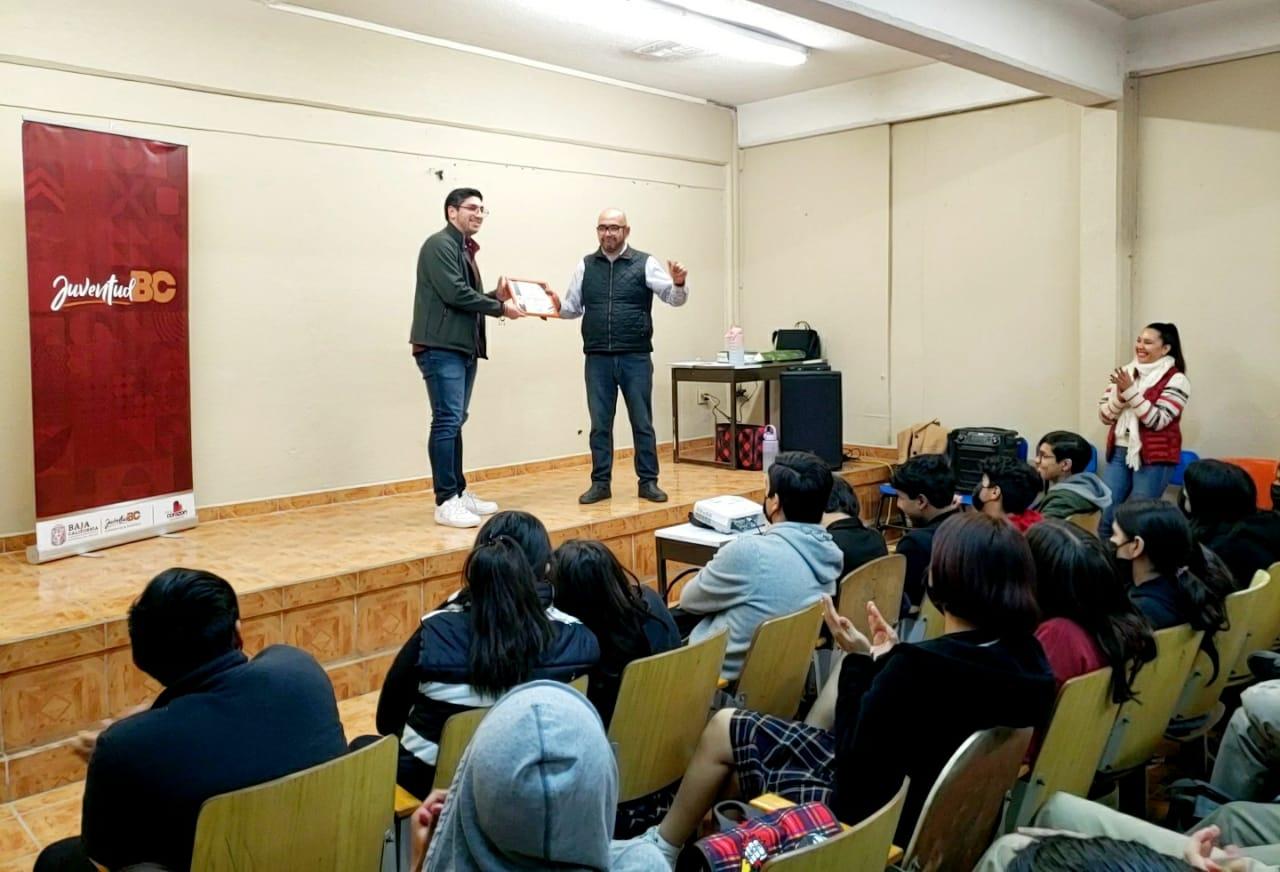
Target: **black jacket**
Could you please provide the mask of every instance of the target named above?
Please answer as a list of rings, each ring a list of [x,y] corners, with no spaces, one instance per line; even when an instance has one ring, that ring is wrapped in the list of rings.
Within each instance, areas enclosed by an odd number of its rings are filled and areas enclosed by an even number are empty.
[[[342,756],[347,747],[332,685],[321,666],[306,652],[276,644],[250,660],[239,650],[220,656],[163,691],[150,710],[119,721],[101,733],[88,767],[82,814],[82,834],[86,851],[93,860],[113,870],[149,861],[173,870],[190,869],[197,817],[202,803],[213,796],[265,782]]]
[[[446,225],[443,229],[427,238],[420,250],[417,266],[415,296],[410,341],[416,345],[437,349],[456,351],[484,358],[487,352],[485,329],[483,316],[499,317],[504,309],[494,293],[484,293],[480,275],[472,269],[463,252],[464,236],[453,225]]]
[[[611,638],[597,636],[601,650],[600,662],[590,673],[587,695],[598,711],[606,729],[610,724],[616,704],[622,673],[631,659],[662,653],[680,647],[682,642],[680,633],[666,605],[656,591],[646,586],[641,586],[640,590],[648,611],[643,625],[648,650],[629,658]]]
[[[913,606],[919,606],[923,600],[931,558],[933,538],[941,524],[955,514],[955,509],[948,509],[935,516],[931,522],[919,527],[914,527],[906,533],[898,543],[896,553],[907,557],[907,566],[903,593]]]
[[[851,517],[840,519],[825,527],[843,554],[842,576],[873,560],[887,555],[888,551],[884,538],[878,530],[866,526],[860,519]]]
[[[1041,646],[1032,634],[1002,639],[978,630],[951,634],[917,644],[899,644],[878,660],[859,655],[846,656],[841,667],[836,708],[835,792],[832,801],[838,820],[857,822],[886,803],[900,788],[904,775],[911,779],[894,843],[907,844],[929,790],[952,754],[974,732],[996,726],[1041,728],[1048,721],[1056,695],[1056,682]]]
[[[1280,559],[1280,511],[1259,511],[1234,525],[1222,525],[1198,531],[1202,543],[1219,556],[1230,569],[1238,590],[1247,589],[1257,569],[1266,570]]]

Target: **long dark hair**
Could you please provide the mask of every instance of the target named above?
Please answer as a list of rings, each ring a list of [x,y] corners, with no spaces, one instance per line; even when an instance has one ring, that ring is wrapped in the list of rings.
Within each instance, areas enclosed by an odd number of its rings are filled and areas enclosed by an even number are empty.
[[[1175,324],[1167,322],[1152,322],[1144,328],[1153,330],[1160,334],[1162,341],[1170,348],[1168,355],[1172,357],[1178,370],[1184,374],[1188,371],[1183,353],[1179,331]]]
[[[464,563],[463,575],[469,600],[472,628],[469,652],[469,684],[478,691],[495,697],[530,679],[543,651],[552,643],[554,632],[537,593],[534,573],[519,543],[509,535],[499,534],[475,546]]]
[[[1194,461],[1187,468],[1184,475],[1183,502],[1190,516],[1193,535],[1201,539],[1212,534],[1219,528],[1232,525],[1253,515],[1256,511],[1257,490],[1252,477],[1241,467],[1221,460],[1208,459]]]
[[[1024,537],[1008,522],[980,513],[955,514],[938,528],[932,548],[928,588],[929,597],[939,609],[971,623],[977,628],[1002,636],[1032,633],[1040,620],[1035,597],[1035,565]]]
[[[651,614],[635,576],[625,569],[608,547],[599,541],[574,539],[566,542],[557,549],[552,558],[549,579],[554,589],[556,607],[580,620],[598,639],[607,659],[615,655],[621,664],[653,653],[644,629],[645,619]]]
[[[513,510],[494,513],[479,530],[475,541],[477,545],[491,541],[500,536],[508,536],[521,548],[538,582],[545,581],[553,549],[547,529],[539,519],[528,512]]]
[[[1112,670],[1111,684],[1113,701],[1122,703],[1134,697],[1132,686],[1141,667],[1156,657],[1155,639],[1150,626],[1128,596],[1119,580],[1107,549],[1097,537],[1066,521],[1048,518],[1027,530],[1026,537],[1036,565],[1037,600],[1044,619],[1060,617],[1069,619],[1085,630],[1103,652]]]
[[[1212,644],[1212,634],[1228,628],[1225,599],[1234,590],[1234,580],[1221,562],[1196,541],[1186,519],[1178,508],[1171,503],[1160,500],[1142,500],[1123,503],[1117,509],[1114,522],[1130,539],[1141,538],[1144,544],[1144,553],[1161,576],[1171,578],[1190,605],[1188,620],[1192,627],[1205,633],[1203,647],[1213,662],[1215,678],[1218,670],[1217,653]]]

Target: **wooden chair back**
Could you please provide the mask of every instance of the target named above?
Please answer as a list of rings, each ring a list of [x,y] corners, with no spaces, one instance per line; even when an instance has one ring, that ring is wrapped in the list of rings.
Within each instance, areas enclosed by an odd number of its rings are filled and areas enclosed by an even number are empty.
[[[1105,667],[1068,680],[1059,691],[1053,712],[1031,771],[1016,787],[1008,816],[1009,828],[1028,825],[1048,798],[1059,791],[1079,796],[1087,795],[1121,706],[1113,701],[1111,687],[1112,667]]]
[[[786,718],[794,717],[804,691],[805,682],[822,619],[823,603],[819,601],[790,614],[766,620],[757,627],[745,657],[735,692],[738,706],[761,713]]]
[[[1272,580],[1269,574],[1263,573],[1262,583],[1231,594],[1225,598],[1228,629],[1215,634],[1214,641],[1219,657],[1219,668],[1215,677],[1212,662],[1204,651],[1199,652],[1194,661],[1192,670],[1175,712],[1174,721],[1201,719],[1213,712],[1230,680],[1233,666],[1246,657],[1255,628],[1270,616],[1266,614],[1265,606],[1271,595]]]
[[[698,643],[630,662],[624,669],[614,714],[609,727],[608,738],[615,749],[619,773],[618,802],[624,802],[655,792],[683,776],[707,722],[727,644],[727,632],[721,632]]]
[[[397,738],[385,737],[368,746],[311,768],[262,784],[213,797],[202,804],[197,821],[191,870],[195,872],[242,872],[247,869],[304,869],[310,872],[378,872],[381,864],[384,834],[391,824],[397,759]]]
[[[958,748],[938,776],[923,806],[904,858],[903,867],[922,872],[937,872],[944,869],[972,870],[989,845],[1001,819],[1006,795],[1015,783],[1032,737],[1032,728],[995,727],[975,733]]]
[[[1150,760],[1171,719],[1190,672],[1204,633],[1186,624],[1155,632],[1157,651],[1156,659],[1142,667],[1134,683],[1136,698],[1123,703],[1106,746],[1099,771],[1104,774],[1118,774],[1144,765]]]
[[[907,792],[909,780],[905,778],[903,784],[891,800],[864,820],[822,843],[780,855],[766,862],[763,868],[766,872],[884,872]]]
[[[919,615],[919,620],[924,624],[923,641],[941,637],[944,633],[944,619],[943,614],[932,602],[930,598],[926,593],[921,604]]]
[[[838,610],[841,615],[849,619],[859,631],[871,638],[866,613],[867,602],[874,602],[882,615],[890,625],[896,625],[899,619],[907,562],[904,555],[892,554],[871,561],[853,570],[842,579],[839,585]]]
[[[1066,520],[1079,528],[1097,536],[1102,514],[1100,510],[1086,513],[1078,513],[1068,516]]]
[[[1249,588],[1266,587],[1264,593],[1254,604],[1254,613],[1252,617],[1251,635],[1233,668],[1232,682],[1251,676],[1247,663],[1248,655],[1260,650],[1270,650],[1280,636],[1280,562],[1276,562],[1267,570],[1257,570]]]

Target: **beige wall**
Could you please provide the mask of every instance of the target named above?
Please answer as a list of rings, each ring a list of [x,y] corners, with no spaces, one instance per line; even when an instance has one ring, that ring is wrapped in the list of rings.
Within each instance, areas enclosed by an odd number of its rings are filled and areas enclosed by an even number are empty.
[[[1183,338],[1193,391],[1185,422],[1186,444],[1203,454],[1280,456],[1280,53],[1146,78],[1139,84],[1138,242],[1134,273],[1134,324],[1175,321]]]
[[[888,375],[889,275],[889,127],[882,126],[744,150],[741,162],[741,264],[740,317],[749,348],[769,348],[772,331],[804,319],[820,332],[831,365],[842,372],[844,437],[847,441],[880,444],[890,439]]]
[[[255,3],[202,4],[199,16],[159,0],[122,0],[109,4],[9,4],[0,9],[0,56],[25,58],[0,69],[0,231],[0,338],[0,533],[32,528],[31,425],[19,128],[24,115],[56,118],[186,143],[190,146],[191,349],[195,471],[198,500],[212,504],[426,475],[427,395],[406,346],[416,254],[423,237],[440,227],[443,195],[458,184],[480,187],[493,213],[481,235],[480,264],[491,286],[500,273],[543,277],[562,290],[576,260],[593,247],[595,214],[609,204],[628,209],[636,246],[688,264],[692,295],[684,309],[656,308],[655,418],[660,439],[670,438],[669,382],[663,363],[718,349],[725,322],[729,221],[726,185],[732,130],[730,113],[283,15]],[[490,322],[491,360],[482,364],[467,433],[467,465],[480,467],[585,451],[588,425],[577,323]],[[710,424],[688,397],[686,434],[706,435]],[[628,423],[620,408],[617,444],[630,445]],[[465,74],[475,86],[463,103],[457,83]],[[150,44],[150,52],[121,49]]]

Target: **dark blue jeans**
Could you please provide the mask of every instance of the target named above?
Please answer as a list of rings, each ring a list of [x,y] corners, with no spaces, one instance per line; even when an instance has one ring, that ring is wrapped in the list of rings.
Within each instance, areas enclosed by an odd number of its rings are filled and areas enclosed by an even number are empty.
[[[633,433],[635,470],[640,483],[657,482],[659,472],[655,432],[653,426],[652,399],[653,368],[650,354],[641,352],[620,354],[585,354],[585,378],[591,425],[589,442],[592,458],[591,481],[608,484],[611,479],[613,452],[613,428],[618,394],[621,390]]]
[[[477,359],[472,355],[441,349],[426,349],[414,355],[427,387],[432,415],[428,446],[436,504],[440,505],[467,489],[463,472],[463,450],[462,427],[466,420],[477,368]]]

